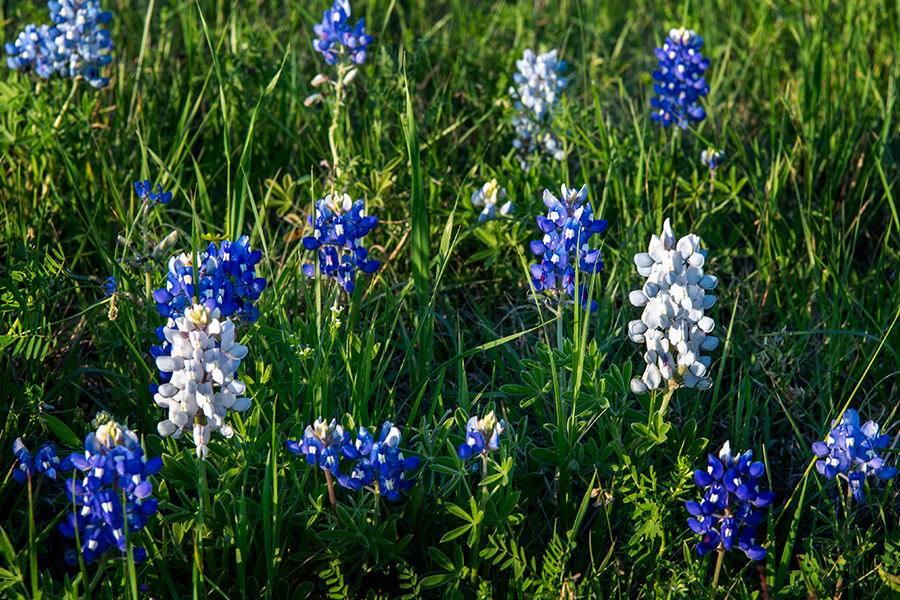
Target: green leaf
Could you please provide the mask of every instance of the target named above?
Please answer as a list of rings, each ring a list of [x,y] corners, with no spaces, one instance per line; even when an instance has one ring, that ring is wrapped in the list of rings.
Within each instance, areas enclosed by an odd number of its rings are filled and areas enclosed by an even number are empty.
[[[473,517],[469,515],[466,511],[454,504],[446,505],[449,512],[458,517],[470,523],[474,522]]]
[[[79,447],[83,446],[83,441],[63,422],[59,419],[51,415],[45,413],[43,416],[48,427],[62,442],[69,446],[75,447]]]
[[[442,568],[447,571],[456,572],[456,568],[452,560],[437,548],[435,547],[429,547],[428,552],[433,561]]]
[[[458,577],[455,573],[443,573],[425,577],[421,581],[421,587],[427,589],[437,587],[454,580]]]
[[[440,541],[443,543],[459,537],[468,531],[474,526],[470,523],[452,530],[443,536]]]

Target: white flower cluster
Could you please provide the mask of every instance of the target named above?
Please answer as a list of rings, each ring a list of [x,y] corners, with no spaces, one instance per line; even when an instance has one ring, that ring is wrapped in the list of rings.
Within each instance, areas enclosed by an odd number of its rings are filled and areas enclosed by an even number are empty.
[[[556,50],[536,56],[531,49],[526,49],[523,58],[516,62],[519,72],[514,75],[514,81],[518,87],[510,87],[510,93],[516,101],[514,106],[519,113],[511,120],[518,138],[513,141],[514,148],[525,154],[532,154],[539,149],[551,155],[557,160],[563,160],[565,154],[559,142],[549,129],[558,94],[566,87],[567,79],[559,75],[566,67],[565,61],[558,60]],[[527,162],[520,157],[520,163],[524,171],[528,168]]]
[[[631,389],[638,394],[663,387],[663,381],[670,388],[683,386],[707,389],[713,384],[707,373],[711,360],[709,356],[701,356],[701,350],[710,351],[718,345],[718,338],[708,335],[715,328],[715,322],[703,312],[712,307],[717,299],[706,292],[717,287],[718,281],[714,276],[703,273],[707,250],[700,250],[700,238],[692,233],[676,241],[670,223],[666,218],[661,236],[652,235],[648,252],[635,254],[634,260],[639,274],[647,278],[642,289],[630,292],[629,300],[634,306],[645,307],[641,319],[630,322],[628,326],[629,336],[633,342],[647,344],[644,359],[647,365],[641,378],[632,380]]]
[[[241,361],[249,352],[246,346],[235,343],[235,328],[231,320],[220,321],[218,308],[211,311],[204,305],[195,304],[184,311],[184,316],[169,320],[168,326],[164,328],[165,337],[171,345],[171,355],[158,357],[155,362],[160,371],[173,373],[170,382],[160,385],[154,399],[157,404],[169,411],[168,418],[158,424],[158,432],[163,436],[181,437],[186,427],[192,424],[198,458],[204,459],[208,453],[207,445],[212,431],[217,431],[227,439],[233,436],[233,429],[224,422],[228,409],[241,413],[251,406],[250,398],[238,397],[245,392],[246,386],[234,377]]]
[[[499,185],[496,179],[493,179],[471,194],[471,199],[473,207],[484,207],[478,219],[480,221],[494,217],[498,211],[498,206],[499,202],[507,198],[507,191],[503,187]],[[512,212],[514,207],[512,201],[508,201],[499,207],[499,214],[504,216],[508,215]]]
[[[510,88],[510,93],[518,99],[516,106],[521,112],[523,106],[529,109],[537,120],[543,120],[549,118],[552,109],[556,101],[556,95],[564,89],[567,83],[567,79],[560,76],[560,72],[565,69],[565,62],[557,60],[557,50],[536,56],[531,49],[526,49],[522,59],[516,61],[516,65],[519,70],[514,76],[514,81],[519,88]]]

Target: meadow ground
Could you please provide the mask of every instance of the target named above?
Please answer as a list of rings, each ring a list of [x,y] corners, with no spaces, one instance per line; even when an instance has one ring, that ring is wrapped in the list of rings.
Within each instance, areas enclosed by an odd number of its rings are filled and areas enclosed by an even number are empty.
[[[105,1],[114,53],[105,89],[5,68],[0,76],[0,420],[0,552],[0,596],[11,598],[346,598],[900,598],[900,517],[897,482],[870,477],[862,501],[847,498],[847,481],[819,476],[811,448],[847,406],[891,436],[882,457],[895,466],[898,425],[900,214],[900,114],[898,106],[900,3],[799,0],[748,2],[354,0],[352,22],[362,15],[373,41],[335,121],[329,104],[306,104],[315,74],[335,72],[311,46],[325,1]],[[266,279],[257,322],[238,324],[237,339],[249,350],[238,371],[252,402],[246,412],[228,414],[234,437],[211,436],[208,459],[198,462],[191,433],[178,440],[156,433],[167,412],[155,404],[149,385],[161,382],[150,351],[163,324],[151,292],[164,286],[168,256],[243,236],[262,254],[255,273]],[[63,476],[20,485],[12,444],[20,436],[30,450],[54,441],[61,457],[80,451],[100,410],[136,431],[148,457],[162,457],[162,470],[151,477],[158,510],[128,542],[146,549],[147,559],[135,564],[113,547],[107,559],[67,566],[76,543],[58,530],[71,511]],[[633,262],[668,218],[677,237],[695,232],[708,252],[703,269],[719,277],[712,317],[721,343],[709,353],[712,389],[634,395],[628,381],[644,371],[641,347],[629,340],[628,324],[642,315],[627,296],[644,283]],[[529,284],[542,191],[586,186],[594,214],[609,224],[590,244],[602,250],[604,269],[588,281],[594,313],[536,302]],[[756,529],[767,556],[755,562],[738,549],[698,556],[685,504],[704,495],[692,477],[728,439],[736,452],[751,449],[766,468],[759,485],[776,495]],[[286,449],[319,416],[378,435],[384,420],[398,425],[405,457],[419,457],[414,485],[396,500],[337,485],[333,509],[326,474]],[[314,201],[343,190],[380,221],[364,239],[378,272],[358,275],[352,295],[302,272],[315,258],[302,242]],[[565,158],[545,157],[523,172],[513,148],[513,75],[525,49],[558,50],[568,79],[553,120]],[[684,131],[651,120],[655,50],[681,24],[703,35],[709,93],[701,102],[709,116]],[[463,461],[458,454],[468,418],[491,410],[506,422],[497,451]],[[471,193],[494,177],[507,190],[513,213],[480,222]],[[6,42],[27,23],[48,21],[42,2],[2,0],[0,15]],[[133,181],[160,182],[174,199],[144,212]],[[726,153],[713,179],[700,154],[710,146]],[[153,247],[174,230],[174,245],[150,257]],[[117,293],[107,297],[102,283],[114,275]],[[116,244],[132,233],[133,248]]]

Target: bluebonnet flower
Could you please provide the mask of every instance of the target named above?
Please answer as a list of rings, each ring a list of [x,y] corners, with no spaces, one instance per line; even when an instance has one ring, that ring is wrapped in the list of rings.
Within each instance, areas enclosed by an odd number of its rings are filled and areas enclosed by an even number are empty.
[[[170,354],[156,357],[156,366],[162,372],[172,373],[169,380],[156,388],[153,399],[160,407],[168,409],[168,418],[159,423],[157,429],[161,436],[181,437],[186,427],[192,426],[198,458],[205,459],[208,453],[207,445],[212,431],[218,431],[224,438],[231,438],[235,432],[225,421],[228,410],[243,412],[251,406],[251,398],[241,397],[247,387],[235,377],[241,361],[248,353],[248,347],[235,343],[235,326],[230,320],[219,321],[220,313],[218,308],[211,310],[204,304],[194,304],[175,320],[175,327],[164,327],[163,334],[170,345]]]
[[[60,524],[59,529],[64,536],[74,538],[77,530],[81,544],[81,552],[86,562],[91,562],[114,546],[123,552],[127,551],[125,526],[132,535],[144,527],[148,518],[157,512],[158,502],[150,497],[154,487],[147,477],[158,472],[163,464],[160,458],[147,459],[135,433],[111,420],[101,425],[85,438],[85,455],[72,455],[72,462],[77,469],[84,472],[84,478],[72,478],[66,481],[68,500],[81,508]],[[132,547],[134,561],[141,562],[147,557],[146,550],[140,547]],[[70,555],[67,560],[75,562]]]
[[[288,440],[286,445],[288,450],[298,456],[304,456],[311,467],[317,465],[322,469],[329,472],[333,475],[339,475],[339,466],[345,437],[343,427],[333,419],[329,424],[320,417],[313,424],[306,427],[303,438],[299,441]]]
[[[499,185],[496,179],[493,179],[472,193],[471,199],[473,207],[484,207],[478,218],[481,221],[492,218],[499,212],[500,215],[506,216],[512,213],[514,207],[512,202],[508,201],[498,208],[499,203],[507,197],[507,193],[506,189]]]
[[[62,57],[56,44],[56,40],[60,34],[58,30],[45,24],[38,27],[33,24],[28,24],[18,35],[14,43],[5,43],[5,50],[8,55],[7,64],[9,68],[15,70],[32,68],[42,77],[47,78],[57,70],[62,61]]]
[[[880,434],[880,425],[870,420],[861,426],[858,412],[852,409],[848,409],[843,412],[840,422],[833,420],[831,429],[825,442],[815,442],[812,447],[813,452],[820,460],[816,462],[817,471],[829,480],[839,476],[847,480],[854,499],[861,502],[865,500],[864,480],[870,475],[887,480],[897,476],[897,468],[886,466],[877,451],[885,449],[891,440],[887,434]]]
[[[725,157],[725,152],[722,150],[718,150],[714,148],[710,148],[701,152],[701,162],[709,169],[711,176],[715,176],[716,171]]]
[[[528,170],[529,166],[528,160],[538,149],[542,150],[557,160],[562,160],[565,156],[564,150],[552,132],[552,119],[558,96],[567,84],[566,78],[559,75],[566,67],[565,61],[558,60],[556,50],[536,56],[531,49],[526,49],[522,59],[515,61],[519,72],[514,74],[514,81],[517,87],[510,87],[509,92],[515,100],[515,108],[517,113],[512,122],[518,137],[513,141],[514,148],[519,151],[519,161],[523,170]]]
[[[109,79],[101,76],[99,68],[111,63],[113,45],[108,31],[100,27],[112,20],[112,13],[100,11],[98,0],[62,0],[48,2],[52,25],[37,26],[30,24],[18,35],[15,44],[5,44],[8,66],[13,69],[25,69],[33,67],[36,73],[43,78],[48,78],[56,73],[69,78],[83,77],[92,87],[101,88],[109,84]]]
[[[109,78],[100,76],[99,67],[109,64],[112,60],[110,53],[114,47],[107,30],[100,26],[112,21],[112,13],[101,11],[97,0],[63,0],[48,2],[51,19],[61,34],[57,39],[57,46],[63,49],[68,59],[68,76],[74,78],[80,75],[94,88],[104,88],[109,82]]]
[[[137,195],[140,198],[146,203],[151,206],[156,203],[166,204],[170,202],[172,198],[172,192],[163,192],[161,184],[157,184],[157,192],[153,192],[153,185],[147,180],[134,182],[134,188]]]
[[[241,236],[236,242],[223,241],[217,249],[215,242],[210,243],[205,252],[199,255],[199,286],[194,285],[193,261],[190,255],[184,253],[169,258],[166,288],[155,291],[153,295],[159,314],[172,319],[182,315],[185,307],[194,301],[202,303],[211,310],[218,309],[223,317],[238,316],[245,322],[252,323],[258,319],[259,312],[254,303],[268,285],[266,279],[256,276],[256,265],[261,261],[262,252],[249,250],[249,236]]]
[[[19,461],[18,468],[13,470],[13,477],[19,483],[24,484],[36,474],[44,474],[49,478],[55,480],[59,472],[70,470],[73,466],[69,457],[60,461],[54,444],[49,442],[44,443],[33,458],[30,453],[24,445],[21,438],[17,438],[13,444],[13,452]]]
[[[324,11],[322,23],[314,25],[314,31],[318,38],[314,40],[313,45],[315,51],[322,53],[328,65],[334,65],[345,56],[355,64],[362,64],[366,58],[366,47],[373,42],[373,38],[365,33],[365,26],[363,17],[359,21],[354,29],[347,23],[351,13],[349,0],[334,0],[332,8]]]
[[[647,345],[644,360],[647,365],[641,378],[632,380],[631,387],[634,392],[640,394],[663,387],[664,382],[670,387],[684,386],[705,389],[711,388],[712,380],[707,374],[711,360],[709,356],[701,356],[701,351],[713,350],[718,344],[718,339],[708,334],[715,328],[715,321],[703,312],[712,307],[717,299],[707,292],[715,288],[719,282],[715,277],[703,272],[707,251],[700,249],[700,238],[692,233],[676,241],[670,223],[666,218],[661,236],[652,235],[648,252],[635,254],[634,260],[639,274],[648,278],[641,289],[630,292],[629,301],[635,306],[644,308],[641,319],[630,322],[628,326],[629,336],[633,342]]]
[[[753,454],[752,449],[733,458],[730,443],[726,442],[722,447],[717,458],[709,454],[707,471],[696,470],[694,474],[695,483],[706,491],[701,502],[691,501],[686,502],[686,509],[691,516],[688,520],[688,526],[695,533],[703,535],[703,539],[696,548],[698,554],[702,556],[711,551],[721,548],[729,552],[736,544],[752,560],[761,560],[766,554],[766,550],[756,543],[756,526],[762,518],[762,512],[753,509],[768,507],[773,502],[774,494],[768,491],[759,491],[759,479],[766,473],[762,462],[752,462]]]
[[[660,97],[651,99],[651,106],[654,110],[651,114],[652,119],[667,127],[674,122],[683,129],[687,129],[689,121],[700,122],[706,117],[705,111],[698,103],[699,98],[708,95],[709,88],[703,75],[710,63],[708,59],[703,58],[700,51],[704,39],[691,30],[683,28],[671,29],[662,48],[656,48],[655,53],[659,61],[659,69],[653,73],[655,91]]]
[[[495,413],[491,410],[482,420],[475,416],[471,417],[467,423],[464,443],[459,446],[458,451],[459,457],[464,460],[474,455],[486,454],[499,448],[499,439],[506,427],[505,421],[496,419]]]
[[[560,289],[577,301],[584,309],[588,309],[588,276],[599,272],[603,266],[600,250],[589,248],[589,241],[592,236],[603,232],[608,224],[604,219],[594,219],[592,206],[587,200],[587,185],[580,189],[568,188],[564,183],[561,187],[561,198],[557,198],[548,190],[544,190],[543,201],[548,210],[548,217],[538,216],[537,223],[544,235],[543,239],[532,241],[530,247],[533,253],[541,257],[541,262],[531,265],[530,271],[535,292],[547,291],[552,292]],[[579,273],[579,289],[577,295],[575,290],[576,268]],[[597,302],[589,301],[591,313],[597,309]],[[574,261],[570,265],[570,253]]]
[[[345,459],[357,461],[350,475],[342,474],[338,475],[338,481],[343,487],[356,491],[378,482],[374,490],[389,500],[395,501],[401,497],[399,492],[410,489],[415,483],[415,479],[406,479],[406,472],[419,466],[419,457],[404,457],[399,447],[403,439],[400,430],[388,421],[382,425],[379,441],[375,441],[367,429],[361,425],[358,430],[356,441],[352,441],[349,430],[343,434],[342,453]]]
[[[362,239],[379,223],[376,217],[365,215],[363,199],[353,203],[348,193],[337,199],[330,194],[316,202],[315,216],[309,215],[308,222],[313,229],[313,235],[303,238],[304,248],[318,251],[320,273],[336,280],[350,295],[355,288],[355,275],[357,270],[367,273],[374,273],[380,266],[380,260],[368,260],[368,250],[362,246]],[[315,266],[311,264],[304,264],[302,270],[307,277],[314,278],[316,274]]]
[[[117,290],[117,279],[113,276],[106,278],[103,284],[103,288],[104,294],[107,298],[111,298],[115,294]]]

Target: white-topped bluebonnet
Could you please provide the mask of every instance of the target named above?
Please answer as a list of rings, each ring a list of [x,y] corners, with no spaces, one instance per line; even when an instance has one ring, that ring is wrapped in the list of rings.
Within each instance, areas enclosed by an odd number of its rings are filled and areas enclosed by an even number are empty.
[[[848,481],[853,498],[861,502],[865,500],[864,480],[870,475],[886,480],[897,476],[897,468],[886,466],[878,451],[886,448],[890,441],[890,436],[880,433],[880,426],[871,420],[860,426],[860,416],[854,409],[847,409],[843,413],[839,422],[834,420],[825,442],[817,442],[812,445],[813,452],[820,459],[816,463],[817,471],[829,480],[839,476]]]
[[[721,164],[725,157],[725,152],[722,150],[718,150],[711,147],[710,148],[701,152],[701,162],[709,169],[711,176],[715,176],[716,171]]]
[[[695,483],[706,491],[700,502],[690,501],[686,502],[686,509],[691,516],[688,520],[688,527],[695,533],[704,537],[695,550],[702,556],[713,550],[722,549],[729,552],[735,545],[753,560],[761,560],[767,553],[756,541],[756,526],[762,518],[762,512],[757,510],[768,506],[774,501],[774,494],[769,491],[760,491],[759,481],[766,472],[762,462],[754,462],[752,449],[738,456],[732,456],[730,443],[726,442],[722,447],[717,458],[709,454],[707,471],[695,470],[694,475]]]
[[[399,429],[390,422],[385,422],[382,426],[379,438],[376,442],[366,427],[359,426],[355,442],[347,430],[343,435],[342,453],[345,459],[358,461],[353,465],[350,475],[340,474],[337,479],[341,486],[356,491],[376,483],[373,491],[394,502],[401,497],[399,492],[410,489],[415,483],[415,479],[406,477],[406,472],[419,467],[419,457],[405,457],[400,449],[402,435]]]
[[[660,97],[651,99],[652,119],[667,127],[673,123],[686,130],[689,123],[702,121],[706,116],[704,109],[698,103],[699,98],[707,95],[709,90],[704,74],[710,63],[708,59],[704,59],[700,52],[704,39],[694,31],[683,28],[671,29],[662,48],[656,48],[655,53],[659,62],[659,69],[653,73],[655,91]]]
[[[471,195],[471,201],[474,208],[483,208],[478,218],[481,221],[492,218],[499,212],[500,215],[506,216],[512,213],[514,207],[512,202],[508,201],[501,205],[500,202],[508,197],[506,189],[499,185],[496,179],[493,179],[474,191]]]
[[[254,303],[267,286],[267,280],[256,275],[256,265],[262,260],[262,252],[249,249],[249,236],[241,236],[236,242],[222,241],[217,249],[215,242],[210,243],[205,252],[199,254],[198,274],[200,279],[198,287],[194,285],[193,261],[190,255],[184,253],[169,258],[166,287],[152,293],[159,312],[164,317],[177,318],[190,303],[196,300],[211,310],[217,308],[223,317],[237,316],[244,322],[253,323],[258,319],[259,312]]]
[[[590,248],[589,241],[592,236],[603,232],[608,224],[604,219],[594,219],[592,206],[587,200],[587,184],[580,189],[568,188],[564,183],[561,187],[561,197],[557,198],[548,190],[544,190],[543,201],[548,210],[547,216],[537,216],[537,223],[544,235],[543,239],[531,241],[530,250],[541,258],[540,262],[531,265],[530,271],[535,292],[563,292],[586,309],[590,306],[591,313],[597,309],[597,303],[591,300],[588,305],[589,275],[597,273],[603,268],[600,250]],[[575,289],[576,271],[578,271],[579,287],[577,294]]]
[[[486,454],[499,448],[499,439],[506,427],[505,421],[497,418],[494,412],[490,411],[484,418],[480,419],[476,416],[472,416],[467,422],[464,442],[458,448],[459,457],[464,460],[474,455]]]
[[[558,97],[567,84],[566,78],[559,75],[566,67],[565,61],[558,60],[557,50],[537,55],[530,49],[525,49],[522,59],[516,61],[518,72],[513,75],[516,87],[510,87],[509,92],[515,101],[514,105],[517,112],[512,121],[517,137],[513,142],[514,148],[519,151],[519,160],[523,170],[528,170],[529,166],[528,159],[540,150],[550,155],[557,160],[562,160],[565,156],[563,148],[552,132],[552,120]]]
[[[308,250],[317,251],[320,273],[334,280],[350,294],[355,288],[355,275],[357,270],[370,274],[375,272],[380,266],[380,260],[368,260],[368,251],[362,244],[362,239],[378,224],[377,217],[365,215],[365,209],[363,200],[352,201],[348,193],[340,197],[329,194],[323,199],[318,200],[315,205],[315,216],[309,215],[308,222],[313,229],[313,236],[303,237],[303,245]],[[304,264],[302,270],[307,277],[313,278],[317,275],[314,264]]]
[[[362,64],[366,58],[366,47],[373,42],[373,38],[365,33],[365,21],[361,17],[354,29],[348,22],[351,12],[349,0],[334,0],[332,8],[324,11],[322,22],[314,26],[314,33],[319,37],[312,42],[315,51],[322,53],[327,63],[333,66],[345,58],[356,64]]]
[[[700,238],[692,233],[676,241],[670,222],[666,218],[661,236],[652,235],[647,252],[637,253],[634,259],[639,274],[647,278],[641,289],[630,292],[629,301],[636,307],[645,307],[641,319],[632,321],[628,325],[629,337],[633,342],[646,345],[644,356],[646,367],[641,379],[632,379],[631,388],[636,393],[645,393],[649,390],[682,386],[708,389],[713,383],[707,373],[711,360],[709,356],[701,356],[701,351],[713,350],[718,344],[718,339],[710,335],[716,323],[703,312],[712,307],[717,299],[707,292],[715,288],[719,282],[714,276],[703,273],[707,251],[700,248]]]
[[[162,192],[162,184],[157,184],[157,192],[153,192],[153,186],[148,179],[134,182],[134,188],[137,195],[140,198],[148,205],[152,205],[156,203],[166,204],[170,202],[172,198],[172,192]]]
[[[204,304],[195,304],[184,310],[183,316],[176,317],[172,326],[163,327],[163,335],[169,345],[169,353],[156,356],[155,363],[160,372],[170,373],[169,380],[156,387],[154,397],[156,404],[168,410],[167,418],[160,422],[157,428],[160,435],[180,438],[187,427],[192,427],[198,458],[206,459],[211,432],[216,431],[226,438],[231,438],[235,431],[226,423],[227,411],[243,412],[251,406],[251,399],[242,396],[247,388],[236,376],[242,360],[248,353],[248,348],[235,342],[235,327],[230,319],[220,320],[221,315],[218,307],[211,310]]]
[[[318,466],[336,476],[339,475],[340,462],[345,439],[343,427],[334,420],[329,423],[319,417],[313,424],[307,426],[301,441],[288,440],[286,444],[288,450],[298,456],[304,456],[310,466]]]
[[[100,10],[99,0],[62,0],[48,2],[49,16],[53,24],[36,27],[31,23],[19,35],[14,44],[6,44],[5,49],[9,56],[6,64],[13,69],[25,69],[33,67],[38,76],[48,78],[56,73],[65,77],[85,79],[92,87],[101,88],[109,84],[109,78],[101,76],[100,68],[112,62],[113,45],[108,31],[101,26],[112,21],[112,13]]]
[[[77,529],[81,545],[80,550],[86,562],[90,562],[104,554],[111,547],[116,547],[123,552],[127,551],[125,526],[131,535],[143,528],[148,518],[157,512],[158,502],[151,498],[153,486],[147,477],[158,472],[162,465],[161,458],[147,459],[135,433],[114,421],[106,421],[85,438],[85,454],[70,457],[75,468],[85,473],[83,478],[70,478],[66,483],[68,497],[79,509],[59,525],[60,533],[73,539]],[[146,551],[140,547],[133,547],[133,559],[139,563],[147,557]]]

